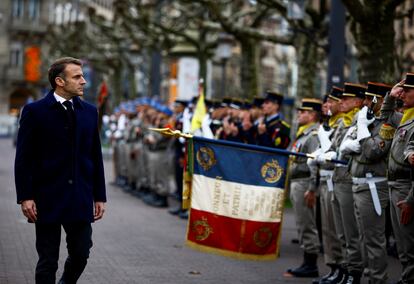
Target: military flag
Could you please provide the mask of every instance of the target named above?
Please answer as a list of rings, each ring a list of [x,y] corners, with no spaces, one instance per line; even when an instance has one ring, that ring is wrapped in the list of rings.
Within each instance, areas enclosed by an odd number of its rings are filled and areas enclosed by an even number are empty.
[[[288,158],[286,151],[219,140],[214,140],[198,137],[187,140],[187,162],[185,171],[184,200],[190,200],[189,208],[190,212],[187,231],[187,244],[194,249],[242,259],[267,260],[277,258],[282,221],[285,192],[284,188],[286,169]]]

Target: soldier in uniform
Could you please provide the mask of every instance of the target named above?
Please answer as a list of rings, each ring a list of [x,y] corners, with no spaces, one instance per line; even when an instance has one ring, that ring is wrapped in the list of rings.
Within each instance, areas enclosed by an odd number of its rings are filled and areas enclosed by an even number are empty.
[[[345,244],[344,252],[345,258],[343,270],[343,283],[360,283],[360,279],[363,271],[363,260],[361,252],[361,242],[354,205],[352,190],[352,178],[349,172],[348,165],[336,164],[334,170],[333,176],[334,188],[334,198],[337,202],[333,203],[334,220],[337,227],[338,236]],[[341,98],[340,105],[341,111],[344,112],[343,118],[334,135],[331,148],[325,153],[318,158],[319,162],[329,161],[331,159],[338,159],[348,161],[350,158],[349,154],[345,155],[341,155],[340,150],[346,138],[352,130],[352,125],[356,114],[362,107],[365,96],[366,87],[362,85],[349,83],[345,83],[344,90]],[[340,283],[340,279],[334,279],[332,283]]]
[[[350,168],[350,172],[352,176],[353,184],[352,188],[355,205],[360,221],[360,232],[363,238],[367,259],[370,283],[387,283],[388,278],[387,269],[387,257],[385,231],[386,216],[385,211],[389,202],[388,186],[386,177],[387,159],[394,132],[392,128],[388,127],[384,120],[379,118],[382,101],[386,93],[390,91],[392,87],[381,83],[368,82],[365,105],[358,114],[356,128],[356,139],[348,141],[347,145],[343,146],[342,152],[349,152],[352,156],[352,160]]]
[[[332,180],[334,165],[333,163],[322,163],[318,164],[316,161],[317,156],[329,150],[335,131],[342,119],[343,114],[340,110],[340,102],[343,91],[343,89],[337,87],[333,87],[327,96],[322,108],[324,115],[324,119],[323,124],[319,126],[318,133],[320,148],[314,153],[315,159],[308,158],[308,164],[311,169],[311,173],[316,176],[319,173],[319,190],[321,211],[322,239],[324,251],[324,259],[327,266],[330,267],[330,272],[319,279],[314,281],[314,284],[321,283],[330,283],[335,279],[341,279],[343,276],[343,270],[340,268],[344,260],[344,256],[342,251],[341,242],[337,235],[343,236],[343,232],[338,234],[334,221],[333,214],[333,203],[338,203],[333,197],[333,182]]]
[[[414,137],[414,73],[407,73],[404,80],[392,88],[391,93],[387,96],[381,112],[389,125],[396,128],[391,146],[388,164],[388,182],[391,200],[391,217],[394,233],[396,239],[398,254],[402,267],[402,274],[399,283],[414,283],[414,224],[413,217],[414,207],[413,184],[413,150],[412,145]],[[403,103],[403,114],[399,113],[394,110],[394,103],[395,99],[401,99]]]
[[[299,267],[287,270],[287,273],[297,277],[318,277],[317,257],[320,247],[318,233],[316,223],[316,198],[315,194],[316,186],[316,179],[312,179],[310,169],[307,164],[307,157],[292,156],[291,160],[290,173],[291,185],[290,198],[292,202],[296,217],[296,221],[299,233],[299,241],[304,250],[304,255],[303,264]],[[296,135],[296,138],[291,148],[292,152],[312,153],[319,147],[319,143],[317,134],[318,130],[322,101],[312,98],[304,98],[301,105],[298,109],[298,118],[299,128]]]
[[[257,134],[256,136],[258,145],[263,146],[275,148],[285,149],[289,146],[290,140],[290,125],[284,121],[281,117],[280,110],[283,100],[283,96],[281,94],[271,91],[267,91],[265,99],[262,105],[263,112],[265,116],[257,125]]]

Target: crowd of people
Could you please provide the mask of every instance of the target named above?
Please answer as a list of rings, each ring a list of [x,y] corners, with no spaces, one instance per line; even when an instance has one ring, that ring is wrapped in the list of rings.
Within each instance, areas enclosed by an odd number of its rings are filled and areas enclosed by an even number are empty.
[[[308,154],[309,157],[291,155],[289,166],[289,196],[295,212],[299,243],[303,249],[303,264],[287,270],[286,275],[294,277],[318,277],[317,258],[322,246],[325,264],[330,267],[330,273],[312,282],[317,283],[360,283],[364,273],[371,283],[388,283],[386,221],[389,217],[402,269],[401,278],[398,283],[414,283],[414,224],[412,220],[414,199],[412,172],[414,161],[414,74],[408,72],[405,78],[394,86],[376,82],[364,84],[345,83],[343,88],[335,87],[321,100],[313,98],[303,98],[297,110],[297,130],[294,135],[280,111],[283,104],[283,95],[268,90],[263,97],[255,97],[253,101],[226,98],[221,101],[205,101],[207,112],[202,121],[200,129],[192,129],[191,121],[194,114],[196,101],[175,100],[173,111],[156,101],[143,98],[122,105],[113,115],[104,117],[104,135],[110,142],[114,150],[114,171],[117,185],[133,191],[149,205],[159,207],[168,207],[168,197],[172,194],[180,201],[182,197],[183,171],[185,155],[185,139],[165,137],[149,128],[168,128],[209,138],[283,149]],[[183,218],[188,218],[188,212],[179,206],[169,208],[169,212]],[[317,225],[317,206],[320,210],[321,229]]]

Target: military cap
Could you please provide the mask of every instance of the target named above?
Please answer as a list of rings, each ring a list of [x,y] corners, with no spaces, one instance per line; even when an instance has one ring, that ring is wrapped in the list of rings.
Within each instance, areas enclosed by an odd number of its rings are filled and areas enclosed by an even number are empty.
[[[330,93],[328,94],[328,98],[330,98],[337,101],[340,101],[340,99],[343,94],[344,90],[341,88],[335,86],[334,85],[331,89]]]
[[[253,106],[258,107],[260,108],[262,105],[265,99],[263,98],[265,97],[259,97],[257,96],[253,98]]]
[[[221,106],[224,107],[229,107],[229,106],[232,101],[232,99],[228,97],[226,97],[222,99]]]
[[[247,110],[251,108],[252,106],[252,102],[250,100],[246,99],[243,101],[242,109]]]
[[[188,101],[183,100],[179,99],[176,99],[174,102],[174,104],[177,104],[175,105],[179,104],[185,107],[188,105]]]
[[[241,99],[237,98],[233,98],[230,103],[229,106],[230,107],[234,109],[240,110],[242,108],[243,102]]]
[[[405,81],[404,84],[401,85],[401,87],[410,88],[414,88],[414,73],[406,73]]]
[[[367,96],[385,97],[385,96],[392,88],[392,86],[381,83],[373,82],[368,82],[368,86],[366,91],[365,94]]]
[[[366,86],[358,84],[349,83],[345,83],[344,87],[344,91],[342,95],[342,97],[355,97],[359,98],[364,99],[365,97]]]
[[[210,108],[212,104],[211,100],[206,98],[205,97],[204,102],[205,106],[208,108]]]
[[[283,100],[283,95],[274,91],[267,90],[266,92],[265,101],[270,101],[275,102],[279,104],[282,104]]]
[[[322,102],[320,99],[312,98],[303,98],[301,101],[301,106],[297,108],[299,109],[297,110],[305,110],[312,111],[321,112],[322,106]]]

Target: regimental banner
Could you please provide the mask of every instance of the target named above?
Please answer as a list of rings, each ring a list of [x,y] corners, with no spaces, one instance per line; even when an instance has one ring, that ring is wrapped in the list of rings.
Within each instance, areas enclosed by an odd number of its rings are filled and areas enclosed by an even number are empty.
[[[277,258],[278,252],[285,194],[284,185],[288,156],[267,148],[237,143],[195,137],[188,140],[189,146],[187,170],[192,173],[190,214],[187,231],[187,244],[191,247],[202,251],[215,253],[241,259],[268,260]]]

